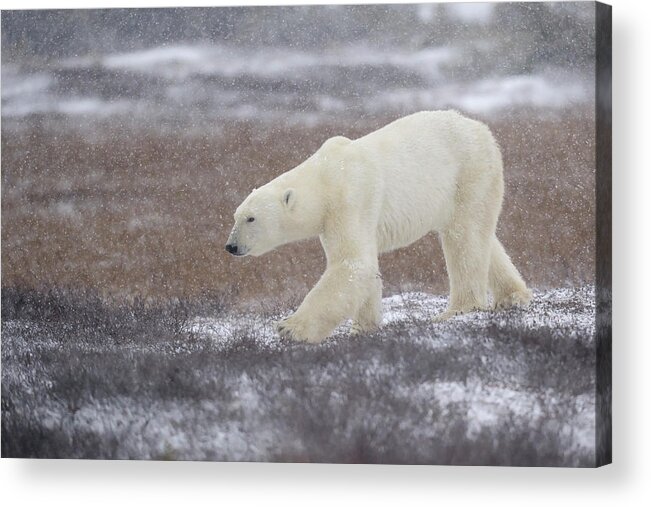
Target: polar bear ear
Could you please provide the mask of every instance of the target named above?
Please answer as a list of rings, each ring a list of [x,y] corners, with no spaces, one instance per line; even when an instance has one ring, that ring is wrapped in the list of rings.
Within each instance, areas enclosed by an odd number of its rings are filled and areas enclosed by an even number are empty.
[[[282,199],[282,201],[284,205],[287,209],[292,209],[294,205],[296,200],[295,193],[294,189],[290,188],[284,192]]]

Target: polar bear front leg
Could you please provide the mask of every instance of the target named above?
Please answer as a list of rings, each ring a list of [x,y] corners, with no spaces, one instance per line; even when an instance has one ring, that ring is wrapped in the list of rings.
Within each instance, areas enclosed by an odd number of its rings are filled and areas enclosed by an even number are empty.
[[[278,323],[277,330],[280,335],[298,341],[303,341],[311,343],[319,343],[328,337],[343,320],[354,317],[359,311],[369,294],[371,286],[375,284],[377,274],[375,269],[368,267],[361,261],[345,261],[336,265],[328,267],[317,284],[310,292],[294,314]]]

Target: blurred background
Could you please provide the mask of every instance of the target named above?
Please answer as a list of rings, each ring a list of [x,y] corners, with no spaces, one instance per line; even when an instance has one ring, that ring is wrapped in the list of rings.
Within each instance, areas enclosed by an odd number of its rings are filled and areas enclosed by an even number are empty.
[[[333,134],[357,138],[401,116],[421,110],[453,108],[489,124],[502,148],[505,165],[506,194],[498,234],[529,284],[541,288],[590,284],[594,279],[594,99],[594,3],[503,3],[217,8],[2,11],[2,285],[28,288],[61,287],[90,289],[110,297],[166,299],[225,292],[244,304],[269,298],[287,303],[301,298],[320,276],[326,261],[317,240],[284,247],[261,258],[235,259],[223,251],[235,208],[252,189],[299,164]],[[381,257],[386,294],[407,290],[446,293],[447,277],[438,239],[432,234],[410,247]]]

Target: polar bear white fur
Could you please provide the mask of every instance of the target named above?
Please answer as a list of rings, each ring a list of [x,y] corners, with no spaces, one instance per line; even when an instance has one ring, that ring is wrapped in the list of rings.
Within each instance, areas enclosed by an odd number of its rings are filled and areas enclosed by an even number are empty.
[[[259,256],[283,244],[319,236],[328,262],[325,272],[294,314],[277,324],[279,333],[297,340],[312,342],[322,342],[344,319],[353,318],[354,330],[364,332],[375,330],[380,326],[382,285],[378,267],[378,254],[410,245],[431,231],[438,232],[441,239],[449,278],[450,294],[447,310],[436,318],[442,320],[463,312],[487,308],[490,289],[495,308],[528,304],[531,294],[495,234],[503,196],[502,158],[495,140],[487,126],[452,111],[419,112],[400,119],[355,141],[340,136],[328,139],[316,153],[298,166],[252,192],[235,211],[235,224],[225,247],[232,254]]]

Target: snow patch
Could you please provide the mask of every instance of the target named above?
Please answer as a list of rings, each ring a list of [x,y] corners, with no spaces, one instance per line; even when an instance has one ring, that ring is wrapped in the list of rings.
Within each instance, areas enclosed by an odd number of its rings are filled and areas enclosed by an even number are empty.
[[[491,326],[508,326],[531,330],[551,328],[560,336],[565,336],[569,339],[578,336],[594,336],[595,324],[594,285],[581,288],[560,288],[547,291],[534,291],[534,297],[529,307],[506,313],[489,311],[470,313],[456,316],[447,321],[434,324],[432,318],[445,310],[447,303],[447,297],[417,292],[409,292],[390,296],[383,299],[383,318],[382,325],[413,324],[414,332],[409,334],[419,341],[425,340],[435,347],[440,347],[463,339],[464,328],[482,329]],[[188,332],[211,339],[219,347],[227,347],[246,336],[254,340],[263,348],[277,348],[281,346],[281,341],[276,332],[274,322],[288,315],[261,316],[255,313],[243,313],[217,317],[199,317],[191,321],[187,327]],[[333,335],[340,338],[350,332],[351,322],[343,323]],[[416,334],[424,328],[436,331],[425,337]]]
[[[453,19],[464,23],[483,24],[488,24],[491,20],[495,5],[491,3],[472,2],[468,3],[454,3],[444,4],[444,7],[449,17]]]
[[[583,104],[591,100],[591,94],[587,83],[577,79],[560,80],[543,74],[532,74],[486,79],[467,84],[447,84],[427,89],[419,88],[403,88],[384,91],[365,101],[364,107],[368,112],[377,113],[384,109],[417,110],[448,108],[457,108],[469,113],[486,114],[510,108],[529,106],[541,108],[561,109],[571,104]]]

